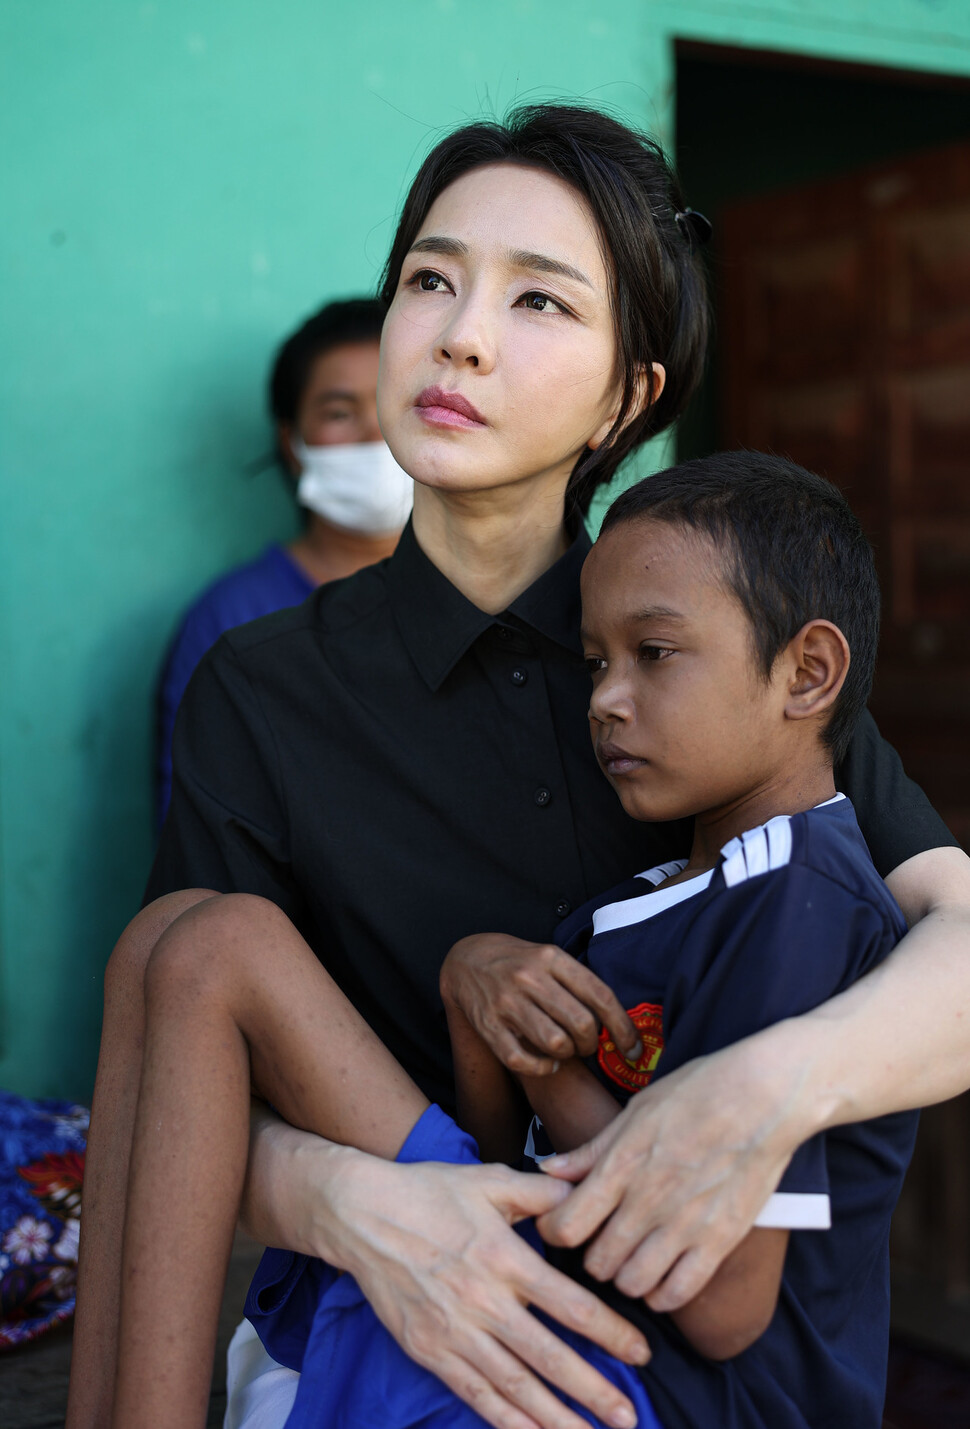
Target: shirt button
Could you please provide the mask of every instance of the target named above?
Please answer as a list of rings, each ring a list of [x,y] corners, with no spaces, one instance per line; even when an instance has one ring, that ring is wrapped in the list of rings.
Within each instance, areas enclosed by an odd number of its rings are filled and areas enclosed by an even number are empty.
[[[552,795],[550,790],[546,786],[541,786],[535,790],[534,799],[537,806],[544,807],[550,803]]]
[[[571,904],[566,900],[560,900],[556,905],[555,911],[558,917],[563,918],[567,916],[571,910]]]
[[[498,638],[504,642],[509,642],[512,638],[512,632],[508,627],[502,626],[497,626],[497,632]]]
[[[511,672],[511,680],[513,684],[520,687],[526,685],[528,678],[528,671],[518,667]]]

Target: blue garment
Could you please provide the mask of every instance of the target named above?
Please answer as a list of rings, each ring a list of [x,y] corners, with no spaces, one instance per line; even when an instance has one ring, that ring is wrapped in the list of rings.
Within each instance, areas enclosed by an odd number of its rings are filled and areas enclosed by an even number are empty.
[[[339,1273],[323,1262],[277,1250],[265,1252],[247,1297],[246,1312],[269,1353],[279,1362],[302,1373],[287,1429],[442,1429],[485,1429],[486,1422],[431,1373],[412,1362],[377,1318],[352,1275]],[[414,1127],[396,1159],[400,1162],[439,1161],[454,1164],[478,1164],[476,1144],[437,1106],[431,1105]],[[586,1339],[539,1315],[559,1336],[632,1400],[638,1416],[638,1429],[663,1429],[637,1373]],[[515,1228],[539,1251],[542,1245],[531,1221]],[[568,1396],[562,1400],[592,1426],[603,1424]]]
[[[282,546],[272,544],[258,559],[232,570],[211,584],[189,609],[167,654],[160,682],[158,700],[156,809],[159,827],[164,820],[171,794],[172,768],[172,737],[176,713],[189,680],[200,660],[224,632],[278,610],[300,604],[316,588],[313,581]]]
[[[882,961],[906,930],[901,912],[873,867],[849,800],[839,799],[791,818],[777,818],[726,846],[714,875],[648,892],[664,873],[643,874],[575,912],[560,928],[557,941],[582,957],[613,990],[643,1029],[644,1057],[635,1069],[623,1061],[604,1032],[591,1068],[622,1103],[642,1085],[776,1022],[824,1003]],[[884,1399],[889,1327],[889,1225],[915,1137],[917,1113],[901,1113],[819,1134],[797,1151],[767,1209],[772,1224],[792,1227],[778,1307],[768,1331],[733,1361],[713,1363],[694,1351],[672,1320],[591,1281],[585,1282],[643,1329],[654,1355],[641,1374],[666,1429],[820,1429],[825,1426],[879,1429]],[[584,1281],[577,1255],[548,1251],[549,1259]],[[798,1229],[824,1223],[829,1197],[832,1229]]]
[[[89,1112],[86,1108],[63,1101],[34,1101],[0,1090],[0,1350],[30,1341],[71,1317],[74,1312],[82,1181]]]

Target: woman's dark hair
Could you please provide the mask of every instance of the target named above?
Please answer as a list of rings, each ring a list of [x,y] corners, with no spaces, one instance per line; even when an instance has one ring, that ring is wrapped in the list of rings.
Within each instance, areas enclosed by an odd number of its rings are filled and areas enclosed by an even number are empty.
[[[329,303],[304,322],[278,349],[271,373],[269,388],[269,407],[275,423],[292,424],[296,420],[300,403],[313,365],[317,358],[337,346],[368,341],[379,341],[386,310],[383,302],[374,298],[354,298]]]
[[[425,160],[408,193],[379,289],[387,305],[395,295],[404,261],[433,202],[452,182],[475,168],[494,163],[514,163],[546,170],[570,184],[588,204],[602,235],[618,349],[617,378],[622,384],[621,408],[613,429],[597,451],[584,451],[573,470],[567,490],[570,506],[585,512],[596,489],[611,479],[622,460],[645,440],[665,429],[680,415],[702,376],[709,328],[709,310],[703,273],[693,250],[693,229],[674,215],[686,208],[676,180],[658,143],[596,110],[578,105],[539,104],[515,108],[503,122],[481,121],[462,127],[440,142]],[[626,416],[634,408],[643,371],[649,374],[654,361],[666,369],[666,384],[656,401],[624,427]]]
[[[823,735],[836,763],[844,759],[854,726],[869,697],[874,671],[880,619],[880,593],[872,549],[843,495],[833,484],[781,457],[738,450],[695,459],[647,478],[622,493],[611,505],[602,523],[601,536],[620,523],[649,519],[696,530],[708,537],[722,558],[724,579],[750,621],[755,655],[764,678],[768,679],[777,657],[805,624],[814,619],[829,620],[841,630],[850,648],[851,664]]]

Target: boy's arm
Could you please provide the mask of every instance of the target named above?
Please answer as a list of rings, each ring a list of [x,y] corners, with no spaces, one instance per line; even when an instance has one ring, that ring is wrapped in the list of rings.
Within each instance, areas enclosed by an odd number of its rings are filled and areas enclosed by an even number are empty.
[[[775,1312],[790,1232],[783,1229],[754,1228],[728,1256],[702,1290],[682,1308],[671,1312],[671,1318],[696,1350],[707,1358],[721,1360],[732,1358],[753,1344],[766,1330]]]
[[[539,1118],[557,1152],[567,1152],[585,1143],[605,1128],[621,1111],[620,1105],[580,1059],[573,1058],[561,1064],[552,1075],[537,1077],[521,1076],[519,1080],[533,1110]]]
[[[523,1106],[513,1077],[479,1036],[459,1006],[446,999],[445,1006],[453,1058],[458,1122],[475,1140],[483,1160],[487,1162],[500,1161],[513,1166],[520,1158],[524,1141]]]
[[[695,1298],[673,1315],[674,1322],[699,1353],[721,1361],[739,1354],[763,1334],[775,1312],[788,1240],[787,1230],[753,1229]],[[515,1160],[521,1152],[522,1139],[517,1129],[519,1104],[512,1077],[479,1036],[457,1003],[445,1001],[454,1059],[459,1121],[475,1138],[485,1159]],[[618,1115],[621,1106],[583,1062],[571,1057],[547,1076],[521,1076],[517,1079],[557,1152],[567,1152],[591,1140]]]
[[[754,1343],[766,1331],[776,1308],[789,1236],[788,1230],[754,1228],[724,1262],[701,1292],[672,1316],[679,1329],[701,1355],[717,1360],[732,1358]],[[566,1152],[592,1139],[619,1114],[620,1105],[583,1062],[572,1058],[550,1076],[518,1078],[557,1152]],[[650,1095],[645,1089],[637,1097]]]
[[[441,984],[453,1055],[458,1121],[475,1139],[483,1158],[515,1164],[521,1156],[523,1141],[522,1099],[517,1088],[520,1084],[532,1109],[539,1117],[557,1151],[567,1152],[591,1139],[619,1113],[619,1104],[577,1057],[553,1064],[554,1071],[542,1076],[512,1075],[480,1036],[452,993],[448,975],[450,954],[442,970]]]

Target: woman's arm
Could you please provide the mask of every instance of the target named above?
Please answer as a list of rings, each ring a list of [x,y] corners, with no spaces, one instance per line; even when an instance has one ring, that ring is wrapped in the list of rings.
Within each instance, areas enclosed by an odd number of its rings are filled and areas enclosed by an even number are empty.
[[[683,1067],[635,1099],[592,1143],[546,1166],[552,1173],[581,1184],[573,1197],[541,1221],[540,1230],[555,1243],[578,1245],[597,1235],[585,1259],[591,1275],[614,1280],[626,1294],[646,1296],[653,1309],[671,1311],[693,1299],[751,1227],[797,1147],[819,1130],[947,1099],[970,1087],[970,859],[958,849],[941,848],[916,855],[886,879],[912,929],[885,962],[826,1004]]]
[[[295,1130],[259,1105],[254,1109],[249,1168],[242,1207],[244,1224],[261,1241],[323,1258],[354,1275],[380,1319],[412,1358],[432,1371],[498,1429],[583,1429],[583,1423],[547,1390],[541,1379],[554,1383],[609,1424],[631,1429],[636,1419],[628,1400],[527,1311],[532,1304],[631,1364],[645,1363],[650,1356],[643,1336],[623,1318],[543,1260],[510,1227],[521,1218],[549,1211],[569,1190],[550,1178],[513,1172],[504,1167],[391,1163]]]
[[[777,1303],[789,1233],[783,1230],[754,1228],[730,1254],[697,1296],[671,1315],[683,1334],[703,1356],[720,1360],[731,1358],[750,1346],[764,1333],[773,1317]],[[557,1150],[565,1152],[588,1141],[616,1119],[621,1106],[583,1062],[572,1058],[550,1076],[520,1079],[531,1104]]]

